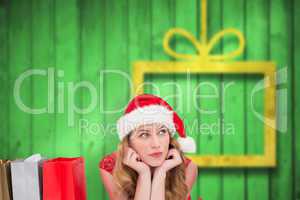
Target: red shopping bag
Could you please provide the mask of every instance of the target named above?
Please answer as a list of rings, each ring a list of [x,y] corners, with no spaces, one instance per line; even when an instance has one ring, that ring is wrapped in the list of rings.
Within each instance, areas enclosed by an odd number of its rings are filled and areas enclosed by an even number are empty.
[[[86,200],[86,182],[85,173],[84,160],[82,156],[77,158],[57,158],[48,160],[44,162],[43,167],[43,200]]]

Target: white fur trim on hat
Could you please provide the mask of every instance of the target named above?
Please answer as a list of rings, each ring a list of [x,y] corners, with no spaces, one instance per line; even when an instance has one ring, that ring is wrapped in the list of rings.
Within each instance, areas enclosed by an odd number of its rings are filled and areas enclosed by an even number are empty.
[[[182,138],[184,137],[178,137],[178,139],[177,140],[180,145],[182,151],[188,153],[195,153],[196,151],[196,145],[194,139],[192,137],[188,137]]]
[[[169,130],[172,136],[174,135],[176,131],[175,126],[173,119],[173,111],[169,110],[165,107],[161,105],[147,105],[149,106],[138,107],[134,110],[122,116],[117,122],[117,129],[119,136],[120,140],[121,140],[128,134],[137,127],[144,124],[159,123],[160,123],[166,126]]]

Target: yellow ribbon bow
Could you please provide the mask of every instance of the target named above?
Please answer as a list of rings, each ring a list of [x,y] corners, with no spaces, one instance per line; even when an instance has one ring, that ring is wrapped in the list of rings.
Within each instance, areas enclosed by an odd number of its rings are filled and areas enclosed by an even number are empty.
[[[245,45],[245,40],[243,34],[238,30],[233,28],[229,28],[221,31],[214,35],[207,44],[206,37],[206,0],[202,0],[201,5],[202,12],[201,23],[202,28],[201,33],[201,41],[199,41],[189,32],[184,29],[180,28],[174,28],[169,30],[165,35],[163,42],[163,47],[166,53],[171,56],[175,58],[191,60],[215,61],[219,61],[231,59],[243,53]],[[233,35],[237,37],[239,44],[238,48],[230,52],[225,54],[211,55],[210,53],[216,44],[220,40],[227,35]],[[170,47],[170,39],[177,34],[185,38],[192,43],[196,50],[197,50],[197,54],[188,54],[178,53]]]

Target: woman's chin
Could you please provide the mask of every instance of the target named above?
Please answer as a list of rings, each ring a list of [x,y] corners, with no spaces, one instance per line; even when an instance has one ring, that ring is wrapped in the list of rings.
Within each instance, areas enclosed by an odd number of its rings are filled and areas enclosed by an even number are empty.
[[[163,161],[164,160],[151,160],[147,161],[147,164],[152,167],[158,167],[162,165]]]

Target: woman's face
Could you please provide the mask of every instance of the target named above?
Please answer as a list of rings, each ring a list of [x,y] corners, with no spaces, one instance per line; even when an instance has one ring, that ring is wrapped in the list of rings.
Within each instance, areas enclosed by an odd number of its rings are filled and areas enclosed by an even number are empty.
[[[142,125],[138,127],[134,130],[130,136],[129,141],[130,146],[138,153],[143,162],[147,164],[152,167],[156,167],[161,165],[164,161],[168,153],[170,140],[170,136],[168,130],[165,126],[158,123],[154,123],[152,124],[148,124]]]

